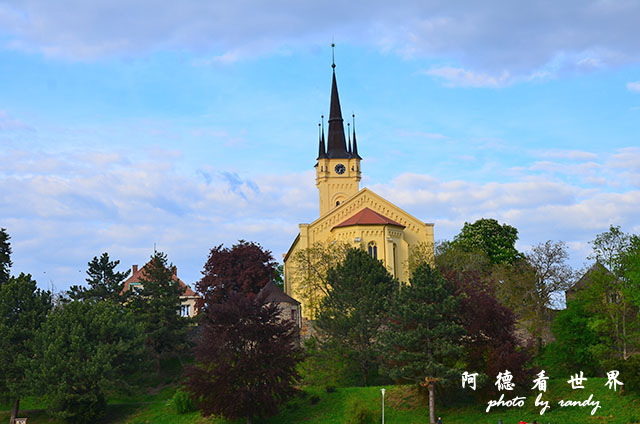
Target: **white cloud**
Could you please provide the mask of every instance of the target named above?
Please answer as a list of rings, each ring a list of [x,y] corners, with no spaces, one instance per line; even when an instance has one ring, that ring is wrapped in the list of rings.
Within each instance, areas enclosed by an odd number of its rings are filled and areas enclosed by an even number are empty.
[[[582,160],[592,160],[598,157],[595,153],[577,150],[550,149],[549,150],[534,152],[537,156],[547,158],[559,159]]]
[[[32,272],[44,286],[51,280],[60,288],[83,281],[86,264],[93,256],[106,251],[127,266],[145,261],[155,244],[179,266],[181,276],[190,283],[197,280],[209,248],[220,243],[230,244],[241,238],[261,242],[279,261],[298,231],[297,223],[313,221],[317,216],[317,195],[312,172],[293,174],[264,173],[251,177],[230,170],[205,168],[185,172],[177,171],[182,156],[161,154],[134,157],[126,152],[89,151],[49,154],[24,151],[0,152],[0,162],[6,164],[0,173],[0,214],[14,244],[14,272]],[[451,239],[465,223],[484,217],[491,217],[518,227],[522,246],[529,246],[550,239],[567,241],[572,246],[583,246],[611,224],[621,225],[626,231],[637,231],[640,220],[640,192],[638,188],[621,188],[612,193],[607,185],[586,186],[573,180],[571,172],[582,172],[587,176],[612,178],[616,175],[638,175],[639,152],[637,148],[619,150],[599,163],[573,163],[577,168],[566,167],[564,178],[562,164],[551,166],[553,177],[516,176],[516,181],[479,183],[460,180],[443,181],[425,173],[402,173],[387,183],[373,184],[370,188],[426,222],[435,222],[436,239]],[[574,265],[579,265],[585,258],[584,248],[574,250]]]
[[[455,80],[485,86],[499,85],[503,74],[528,78],[560,69],[590,69],[638,61],[640,57],[640,42],[637,36],[637,17],[640,13],[639,2],[614,2],[569,0],[557,3],[552,7],[536,2],[525,3],[502,0],[469,3],[462,7],[456,3],[439,0],[386,2],[297,2],[290,0],[257,3],[244,0],[231,2],[189,2],[169,3],[158,0],[131,2],[120,0],[81,2],[73,0],[34,0],[18,4],[0,4],[0,30],[9,47],[79,60],[169,49],[199,51],[212,62],[227,63],[257,54],[276,51],[287,46],[325,45],[333,34],[344,43],[367,44],[406,56],[422,55],[443,57],[459,62],[465,71],[456,75]]]
[[[628,82],[626,86],[629,91],[640,93],[640,81],[636,81],[638,82]]]
[[[501,87],[507,85],[511,82],[511,78],[508,72],[504,72],[498,76],[494,76],[483,73],[478,73],[460,68],[450,67],[435,67],[425,71],[426,75],[434,76],[446,80],[445,85],[451,87],[487,87],[492,88]]]
[[[6,131],[34,131],[34,128],[21,120],[16,118],[9,115],[9,113],[3,110],[0,110],[0,133]]]

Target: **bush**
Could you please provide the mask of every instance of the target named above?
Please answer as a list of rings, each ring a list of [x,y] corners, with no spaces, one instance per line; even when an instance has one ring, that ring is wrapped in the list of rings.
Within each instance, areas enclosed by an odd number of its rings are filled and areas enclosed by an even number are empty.
[[[627,360],[619,359],[615,359],[607,361],[604,361],[603,365],[605,369],[605,372],[613,370],[618,370],[620,373],[618,380],[623,382],[624,384],[623,388],[625,392],[634,392],[640,394],[640,354],[630,356]]]
[[[311,405],[313,405],[317,404],[320,400],[319,396],[315,395],[311,397],[310,400]]]
[[[375,424],[376,420],[374,419],[374,415],[372,411],[368,410],[362,401],[357,399],[352,401],[348,407],[345,419],[345,424]]]
[[[173,405],[177,414],[183,414],[195,411],[196,409],[194,404],[188,393],[178,389],[175,393],[172,400]]]
[[[336,387],[331,385],[327,385],[329,386],[326,386],[326,392],[328,393],[332,393],[336,391]]]

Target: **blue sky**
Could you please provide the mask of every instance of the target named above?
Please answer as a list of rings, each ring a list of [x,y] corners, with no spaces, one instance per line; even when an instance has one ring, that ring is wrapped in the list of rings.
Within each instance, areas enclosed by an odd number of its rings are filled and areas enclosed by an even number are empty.
[[[237,1],[233,3],[188,1],[172,5],[158,1],[0,1],[0,225],[12,235],[14,272],[31,272],[43,288],[53,284],[58,291],[83,281],[88,260],[106,250],[125,267],[146,262],[156,244],[178,267],[180,276],[191,285],[198,279],[210,247],[243,239],[258,241],[279,260],[297,233],[297,223],[314,221],[318,212],[313,166],[317,148],[317,125],[321,114],[328,115],[331,74],[331,40],[335,40],[338,83],[344,117],[355,113],[364,176],[362,183],[426,222],[435,222],[436,239],[451,239],[466,222],[489,216],[519,228],[521,251],[549,239],[567,242],[574,267],[581,267],[588,258],[590,240],[613,224],[638,234],[640,227],[640,1],[564,1],[560,4],[499,1],[475,2],[432,1],[321,3]]]

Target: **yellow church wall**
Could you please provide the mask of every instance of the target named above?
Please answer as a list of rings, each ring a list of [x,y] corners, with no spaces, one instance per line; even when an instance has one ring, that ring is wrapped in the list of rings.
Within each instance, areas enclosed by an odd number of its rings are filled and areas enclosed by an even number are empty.
[[[310,224],[299,224],[300,234],[284,257],[285,290],[288,294],[302,302],[302,315],[308,317],[304,300],[296,290],[293,265],[290,261],[296,251],[310,247],[317,242],[326,242],[341,241],[366,250],[370,242],[375,242],[378,248],[378,259],[382,261],[391,274],[401,281],[407,282],[409,278],[407,266],[411,246],[420,243],[425,243],[432,246],[434,241],[433,224],[424,223],[370,190],[365,188],[344,201],[341,205],[334,208]],[[392,225],[356,225],[345,227],[333,228],[367,207],[403,225],[405,228]],[[394,262],[394,245],[396,246]]]

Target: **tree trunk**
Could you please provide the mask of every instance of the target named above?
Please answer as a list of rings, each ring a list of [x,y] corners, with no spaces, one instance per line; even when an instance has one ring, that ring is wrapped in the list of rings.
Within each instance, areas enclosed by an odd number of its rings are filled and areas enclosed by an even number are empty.
[[[429,393],[429,408],[430,420],[430,424],[435,424],[435,409],[434,388],[434,384],[430,384],[428,387]]]
[[[254,420],[253,421],[253,416],[247,416],[246,420],[246,424],[253,424]]]
[[[368,385],[367,377],[368,373],[368,367],[366,362],[362,362],[361,364],[361,368],[363,373],[363,379],[364,387],[367,387]]]
[[[16,398],[14,402],[13,409],[12,409],[9,423],[12,424],[14,424],[18,414],[19,410],[19,405],[20,399],[18,398]]]

